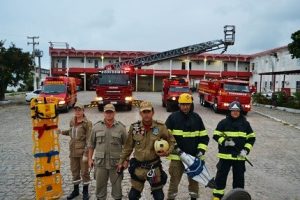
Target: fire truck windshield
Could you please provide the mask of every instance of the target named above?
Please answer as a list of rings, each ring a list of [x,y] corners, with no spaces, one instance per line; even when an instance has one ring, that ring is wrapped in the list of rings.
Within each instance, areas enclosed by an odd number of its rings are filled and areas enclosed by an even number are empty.
[[[117,85],[126,86],[130,84],[129,74],[102,74],[100,75],[99,76],[99,85]]]
[[[172,92],[189,93],[190,91],[191,90],[187,87],[183,87],[173,86],[175,87],[170,87],[169,91]]]
[[[43,86],[43,93],[47,94],[51,94],[64,93],[66,90],[66,86],[62,84],[53,84],[47,85],[47,84]]]
[[[238,84],[231,84],[225,83],[224,85],[224,89],[225,91],[234,92],[241,92],[248,93],[250,92],[249,87],[248,85]]]

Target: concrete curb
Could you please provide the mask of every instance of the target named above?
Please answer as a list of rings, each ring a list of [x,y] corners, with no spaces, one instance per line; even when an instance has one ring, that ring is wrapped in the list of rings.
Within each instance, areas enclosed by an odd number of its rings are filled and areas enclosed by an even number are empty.
[[[274,120],[275,121],[279,122],[285,125],[287,125],[296,129],[300,130],[300,127],[298,126],[296,126],[287,122],[283,120],[281,120],[277,118],[271,116],[258,111],[253,111],[263,116]]]
[[[252,106],[263,107],[274,109],[288,112],[298,114],[300,114],[300,110],[299,109],[295,109],[283,107],[277,107],[270,105],[260,104],[254,103],[256,104],[252,104],[254,105]]]

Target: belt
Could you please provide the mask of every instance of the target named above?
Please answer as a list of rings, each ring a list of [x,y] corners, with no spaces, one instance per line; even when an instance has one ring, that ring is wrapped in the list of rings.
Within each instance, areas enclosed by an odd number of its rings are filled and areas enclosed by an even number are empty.
[[[156,158],[152,160],[146,161],[142,161],[136,160],[138,166],[145,169],[149,169],[159,167],[161,165],[161,161],[159,157],[157,158]]]

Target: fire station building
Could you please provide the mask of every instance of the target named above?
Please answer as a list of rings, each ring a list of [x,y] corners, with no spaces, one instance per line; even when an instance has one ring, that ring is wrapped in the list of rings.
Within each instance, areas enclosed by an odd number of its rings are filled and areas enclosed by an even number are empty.
[[[251,55],[233,54],[213,54],[205,53],[197,55],[187,56],[161,62],[148,66],[144,66],[136,68],[133,73],[133,80],[136,91],[162,91],[162,79],[173,76],[182,77],[187,77],[190,81],[190,87],[196,89],[200,80],[204,78],[226,78],[230,77],[248,80],[257,87],[258,92],[265,92],[269,90],[278,91],[282,88],[289,86],[292,93],[300,89],[300,63],[299,59],[292,59],[287,49],[287,46],[269,50]],[[104,66],[115,62],[146,56],[157,53],[158,52],[128,51],[83,50],[79,50],[72,48],[56,48],[50,46],[49,51],[51,59],[51,76],[65,75],[80,78],[82,79],[82,89],[87,90],[92,89],[91,81],[93,74],[96,74],[103,69]]]

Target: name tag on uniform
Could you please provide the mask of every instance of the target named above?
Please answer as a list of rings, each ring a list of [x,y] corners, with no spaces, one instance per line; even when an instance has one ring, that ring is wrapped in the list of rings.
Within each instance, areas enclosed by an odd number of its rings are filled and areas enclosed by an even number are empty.
[[[152,134],[154,135],[158,135],[159,133],[159,128],[155,127],[152,129]]]

